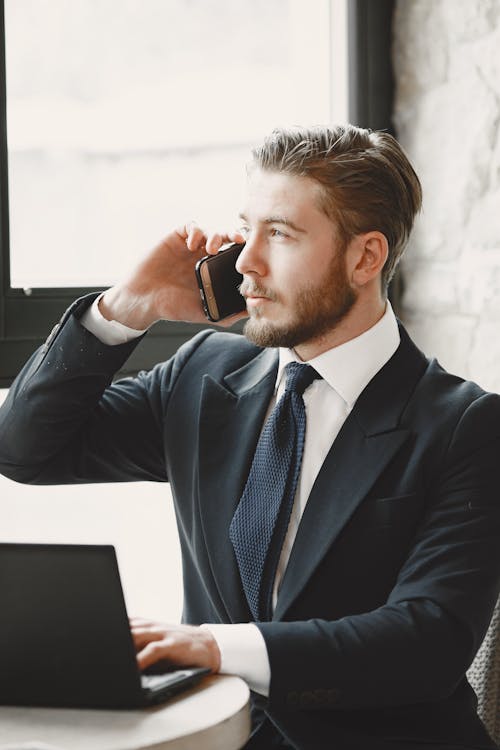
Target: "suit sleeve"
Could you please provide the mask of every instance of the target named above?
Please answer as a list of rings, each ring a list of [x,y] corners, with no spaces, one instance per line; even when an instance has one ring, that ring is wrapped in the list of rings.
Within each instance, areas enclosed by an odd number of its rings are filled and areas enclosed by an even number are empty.
[[[167,481],[163,442],[163,417],[168,407],[168,397],[185,359],[182,349],[172,360],[134,378],[127,378],[112,384],[113,376],[131,354],[138,342],[107,347],[81,325],[78,319],[96,295],[76,301],[68,310],[45,344],[29,360],[9,390],[9,394],[0,411],[0,472],[16,481],[35,484],[54,484],[151,480]]]
[[[500,571],[500,507],[499,490],[500,426],[500,397],[485,393],[465,409],[451,439],[444,464],[432,483],[433,490],[410,553],[385,604],[376,610],[332,621],[276,622],[258,624],[266,643],[271,667],[270,708],[277,712],[295,709],[333,709],[374,708],[439,700],[453,693],[469,666],[486,632],[498,594]]]

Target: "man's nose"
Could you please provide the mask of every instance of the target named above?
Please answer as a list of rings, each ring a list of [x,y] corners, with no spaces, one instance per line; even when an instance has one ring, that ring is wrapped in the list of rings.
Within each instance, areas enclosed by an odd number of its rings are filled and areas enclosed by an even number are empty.
[[[265,269],[266,265],[261,241],[255,236],[247,239],[246,243],[237,260],[236,265],[236,270],[242,275],[254,273],[260,276],[265,275]]]

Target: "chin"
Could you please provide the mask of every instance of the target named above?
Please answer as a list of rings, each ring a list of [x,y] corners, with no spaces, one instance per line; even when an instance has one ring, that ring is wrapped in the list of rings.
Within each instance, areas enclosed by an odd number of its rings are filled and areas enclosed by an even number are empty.
[[[277,347],[292,348],[303,341],[303,337],[295,326],[274,323],[262,318],[250,318],[246,323],[244,327],[244,334],[249,341],[260,347],[276,348]]]

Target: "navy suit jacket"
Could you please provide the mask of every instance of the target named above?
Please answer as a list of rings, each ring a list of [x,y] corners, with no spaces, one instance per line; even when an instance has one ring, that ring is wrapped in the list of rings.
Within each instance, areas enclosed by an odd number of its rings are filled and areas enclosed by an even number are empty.
[[[282,583],[273,621],[257,624],[266,642],[272,673],[269,699],[259,703],[293,748],[308,749],[494,748],[477,716],[475,697],[464,675],[485,634],[498,593],[500,560],[500,398],[445,372],[435,361],[426,360],[401,326],[401,343],[395,354],[363,391],[329,452],[311,492]],[[106,347],[81,326],[77,319],[92,300],[92,296],[77,301],[17,378],[0,413],[0,470],[14,480],[39,484],[147,480],[171,482],[183,554],[185,623],[237,623],[251,620],[227,530],[241,495],[275,382],[278,358],[276,350],[257,348],[240,335],[205,331],[183,346],[172,359],[139,376],[111,384],[112,378],[136,344]]]

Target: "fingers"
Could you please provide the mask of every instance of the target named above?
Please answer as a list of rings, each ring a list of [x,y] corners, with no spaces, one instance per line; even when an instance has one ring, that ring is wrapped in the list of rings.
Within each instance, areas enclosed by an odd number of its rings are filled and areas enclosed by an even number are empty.
[[[175,661],[171,659],[172,639],[166,637],[160,641],[152,641],[144,646],[137,654],[137,662],[140,670],[144,670],[156,663],[160,661],[168,661],[175,664]],[[190,666],[187,664],[182,664],[182,666]]]
[[[239,232],[235,232],[231,233],[218,233],[212,234],[207,237],[206,248],[206,252],[209,254],[216,254],[222,245],[232,242],[244,242],[245,240],[244,236]]]
[[[240,232],[222,233],[216,233],[208,234],[194,221],[189,221],[176,230],[177,234],[184,240],[189,250],[195,252],[205,252],[208,254],[216,254],[222,245],[232,242],[244,242],[245,238]]]
[[[157,624],[155,622],[145,618],[135,617],[129,617],[129,624],[131,628],[136,627],[140,627]]]
[[[206,233],[199,227],[195,221],[190,221],[178,228],[176,232],[185,242],[189,250],[195,252],[205,252],[207,237]]]
[[[148,619],[135,617],[129,617],[129,625],[133,636],[141,631],[154,628],[155,630],[162,626],[157,622],[152,621]]]
[[[138,664],[140,669],[143,670],[160,661],[176,662],[171,659],[171,653],[174,643],[174,639],[168,632],[167,626],[154,623],[150,621],[134,618],[134,624],[131,629]]]
[[[181,625],[166,625],[138,620],[134,618],[131,622],[131,630],[134,643],[136,649],[139,668],[143,670],[160,661],[165,661],[180,666],[198,666],[209,667],[214,673],[220,669],[220,653],[214,638],[209,631],[200,627]]]
[[[144,627],[134,627],[131,631],[133,640],[136,650],[143,648],[146,644],[150,642],[162,640],[165,635],[165,629],[160,626],[149,625]]]

